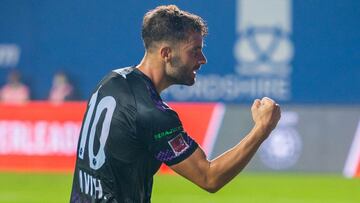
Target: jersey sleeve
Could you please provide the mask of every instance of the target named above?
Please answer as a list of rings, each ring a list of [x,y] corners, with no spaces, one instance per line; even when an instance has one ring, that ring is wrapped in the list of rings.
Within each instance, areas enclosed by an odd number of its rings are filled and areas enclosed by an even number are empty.
[[[169,138],[158,142],[157,147],[155,147],[154,154],[156,159],[164,163],[169,166],[172,165],[179,163],[187,158],[195,151],[198,146],[198,144],[189,136],[188,136],[186,132],[182,131],[177,134],[174,134],[168,137]]]
[[[152,154],[156,160],[164,163],[169,166],[179,163],[187,158],[197,149],[198,145],[185,131],[180,120],[174,111],[172,116],[164,116],[161,118],[156,119],[153,123],[152,129],[152,134],[148,140],[147,138],[149,150]]]

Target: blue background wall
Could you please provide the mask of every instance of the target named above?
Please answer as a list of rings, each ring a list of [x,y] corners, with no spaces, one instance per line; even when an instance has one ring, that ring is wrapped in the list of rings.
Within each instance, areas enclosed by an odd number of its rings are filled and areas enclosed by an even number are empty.
[[[61,1],[49,0],[45,1],[31,0],[1,0],[0,5],[0,44],[16,44],[21,50],[20,60],[17,66],[23,74],[26,82],[30,87],[33,99],[46,99],[50,87],[53,74],[60,69],[65,70],[71,77],[81,94],[82,98],[86,99],[97,82],[111,69],[131,65],[136,65],[141,59],[144,53],[140,34],[141,21],[145,12],[161,4],[177,4],[181,9],[188,10],[201,16],[208,22],[210,34],[205,40],[206,45],[204,52],[208,59],[208,64],[203,67],[200,72],[200,80],[209,76],[216,75],[221,79],[230,74],[239,77],[236,81],[243,81],[242,77],[236,75],[235,68],[238,62],[234,54],[234,47],[239,37],[236,29],[237,1],[221,1],[209,0],[187,1],[144,1],[122,0],[95,1],[81,0],[75,1],[65,0]],[[301,1],[291,1],[291,24],[292,30],[289,36],[293,49],[293,55],[290,61],[291,72],[288,76],[290,94],[286,97],[274,98],[284,103],[305,103],[320,104],[324,103],[347,104],[360,103],[360,1],[354,0],[343,1],[339,0],[303,0]],[[241,97],[227,98],[220,96],[211,98],[203,97],[199,94],[195,94],[185,99],[191,101],[221,101],[231,103],[242,103],[250,102],[253,98],[266,95],[246,95]],[[6,75],[13,67],[0,64],[0,85],[4,84]],[[164,95],[167,100],[180,100],[172,91]],[[270,74],[264,78],[274,78]]]

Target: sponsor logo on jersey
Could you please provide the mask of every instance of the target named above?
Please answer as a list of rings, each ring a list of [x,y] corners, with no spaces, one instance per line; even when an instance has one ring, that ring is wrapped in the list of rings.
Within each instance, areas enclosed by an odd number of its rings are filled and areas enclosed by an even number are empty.
[[[172,134],[177,132],[184,129],[183,128],[182,126],[181,126],[177,126],[179,127],[172,128],[156,134],[154,136],[155,140],[158,140],[169,135],[173,135]]]
[[[182,133],[181,133],[174,138],[169,141],[168,142],[172,149],[176,157],[177,156],[181,154],[186,151],[189,147],[189,146],[185,141],[182,135]]]

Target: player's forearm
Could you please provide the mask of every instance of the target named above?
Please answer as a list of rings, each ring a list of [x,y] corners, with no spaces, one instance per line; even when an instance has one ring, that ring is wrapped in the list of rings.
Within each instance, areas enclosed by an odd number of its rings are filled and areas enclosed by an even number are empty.
[[[211,192],[215,192],[225,185],[231,180],[246,166],[253,156],[265,138],[264,134],[268,133],[261,128],[256,125],[247,136],[242,140],[234,147],[218,157],[211,161],[209,167],[207,175],[207,179],[209,186]]]

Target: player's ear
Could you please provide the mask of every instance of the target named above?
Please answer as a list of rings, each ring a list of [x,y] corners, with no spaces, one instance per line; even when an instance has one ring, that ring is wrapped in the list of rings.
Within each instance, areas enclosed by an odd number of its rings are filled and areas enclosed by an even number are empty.
[[[171,58],[171,47],[167,46],[164,46],[160,48],[160,55],[162,59],[166,62],[169,62]]]

